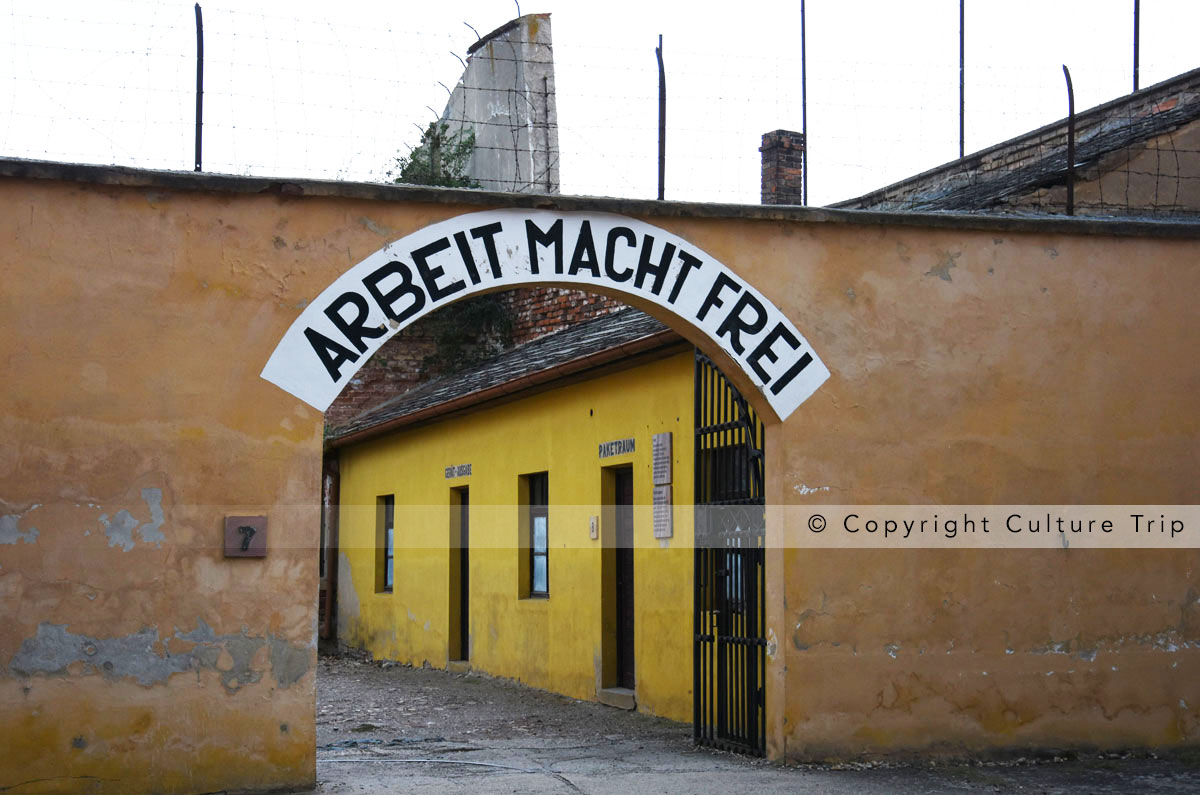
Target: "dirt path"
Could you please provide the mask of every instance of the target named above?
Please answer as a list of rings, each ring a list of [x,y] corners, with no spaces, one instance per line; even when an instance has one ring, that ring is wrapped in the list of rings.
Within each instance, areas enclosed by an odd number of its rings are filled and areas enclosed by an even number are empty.
[[[318,681],[318,794],[407,792],[522,793],[671,793],[738,792],[770,793],[1063,792],[1114,793],[1130,792],[1189,793],[1200,791],[1200,766],[1142,758],[1089,758],[1060,763],[912,766],[783,767],[692,746],[689,726],[534,690],[506,680],[322,656]]]

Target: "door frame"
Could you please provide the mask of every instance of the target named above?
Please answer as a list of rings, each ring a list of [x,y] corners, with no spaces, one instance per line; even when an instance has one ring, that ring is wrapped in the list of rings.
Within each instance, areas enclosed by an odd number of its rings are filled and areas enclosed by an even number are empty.
[[[628,473],[631,480],[631,506],[636,506],[636,486],[633,463],[627,462],[601,468],[601,512],[599,518],[599,531],[601,538],[601,614],[602,618],[601,669],[597,689],[611,689],[624,687],[620,681],[619,658],[619,629],[617,587],[618,556],[617,479],[623,473]],[[634,680],[636,685],[636,595],[633,610],[634,616],[633,642]],[[632,538],[636,539],[636,510],[631,510]]]
[[[448,638],[447,659],[451,662],[467,662],[470,658],[470,506],[469,485],[450,488],[448,558]]]

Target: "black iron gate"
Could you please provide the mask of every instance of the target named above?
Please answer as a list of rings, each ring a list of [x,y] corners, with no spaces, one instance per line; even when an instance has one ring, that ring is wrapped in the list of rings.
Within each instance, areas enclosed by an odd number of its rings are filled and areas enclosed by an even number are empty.
[[[695,366],[695,484],[694,703],[694,738],[700,744],[756,755],[765,755],[764,681],[766,664],[764,565],[765,523],[764,476],[764,426],[756,413],[707,356],[697,351]]]

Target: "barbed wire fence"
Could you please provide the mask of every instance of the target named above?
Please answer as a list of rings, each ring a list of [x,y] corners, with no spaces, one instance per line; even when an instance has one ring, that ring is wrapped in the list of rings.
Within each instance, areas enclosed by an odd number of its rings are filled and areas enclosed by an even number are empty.
[[[460,75],[473,34],[465,29],[430,32],[354,19],[305,18],[223,7],[205,10],[204,170],[241,175],[388,182],[396,160],[418,144],[422,129],[437,119]],[[11,10],[0,42],[8,56],[0,56],[0,155],[190,171],[195,127],[195,29],[190,5],[158,0],[126,0],[118,17],[107,3],[69,12]],[[866,194],[957,158],[957,64],[937,73],[924,62],[815,61],[809,58],[809,111],[823,120],[807,142],[814,155],[810,176],[815,205]],[[798,52],[731,56],[672,43],[667,56],[670,108],[667,151],[667,198],[756,204],[760,195],[760,138],[765,131],[800,127],[800,63]],[[657,68],[649,35],[642,46],[560,44],[554,52],[559,174],[563,193],[653,198],[657,179]],[[1173,122],[1154,133],[1130,106],[1125,134],[1112,121],[1080,143],[1088,168],[1102,165],[1124,177],[1098,179],[1075,199],[1080,211],[1102,214],[1155,210],[1169,214],[1195,214],[1200,147],[1190,100],[1171,108]],[[1056,180],[1067,166],[1051,140],[1038,163],[994,162],[995,173],[975,169],[966,181],[947,179],[938,190],[958,196],[961,207],[940,206],[926,192],[897,190],[877,198],[882,209],[988,209],[968,205],[994,175],[1035,177],[1031,190],[998,198],[989,208],[1057,211],[1061,198]],[[1062,118],[1066,109],[1032,123],[1023,107],[1033,92],[1062,91],[1059,78],[1015,66],[976,68],[970,72],[968,102],[976,115],[986,111],[993,140],[981,140],[969,113],[968,140],[974,145],[992,144]],[[1120,66],[1110,75],[1091,75],[1097,82],[1127,82]],[[476,124],[512,124],[481,119]]]

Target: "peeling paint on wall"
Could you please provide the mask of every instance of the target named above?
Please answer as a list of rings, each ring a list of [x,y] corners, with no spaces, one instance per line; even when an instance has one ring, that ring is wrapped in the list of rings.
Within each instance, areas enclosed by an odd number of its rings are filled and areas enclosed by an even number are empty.
[[[121,546],[124,551],[128,551],[134,548],[133,531],[140,523],[126,510],[121,510],[110,520],[107,513],[100,516],[99,521],[103,525],[105,534],[108,538],[110,547]]]
[[[950,270],[957,267],[956,260],[961,256],[962,252],[952,252],[946,251],[941,253],[940,262],[923,275],[928,276],[936,276],[941,279],[948,282],[952,281]]]
[[[357,592],[354,586],[353,576],[348,558],[344,551],[340,551],[338,555],[338,590],[336,602],[338,615],[338,627],[348,627],[351,620],[357,620],[360,614],[360,609]]]
[[[269,659],[273,675],[280,687],[285,689],[300,680],[311,667],[310,654],[309,650],[297,645],[291,644],[282,639],[276,638],[269,638]]]
[[[133,534],[136,528],[144,543],[153,543],[159,548],[167,536],[160,530],[165,521],[162,505],[162,488],[142,488],[141,495],[146,504],[150,514],[150,521],[142,525],[129,511],[122,509],[110,520],[107,514],[102,514],[99,519],[109,540],[109,547],[119,546],[125,551],[130,551],[135,545]]]
[[[139,685],[148,686],[164,683],[172,674],[207,669],[220,671],[222,685],[232,694],[245,685],[260,681],[265,671],[253,668],[256,655],[265,647],[271,671],[280,688],[288,688],[312,668],[311,649],[272,636],[230,635],[217,635],[203,619],[197,619],[196,629],[186,633],[177,631],[165,638],[149,626],[126,637],[96,638],[70,632],[65,625],[40,623],[35,636],[24,640],[7,667],[13,675],[28,677],[37,675],[56,676],[77,675],[71,667],[82,663],[82,675],[102,675],[110,679],[133,678]],[[167,650],[169,641],[172,646],[192,644],[190,648],[174,654]]]
[[[359,218],[359,222],[363,227],[380,236],[387,237],[394,237],[395,233],[391,230],[382,226],[369,217],[363,216]]]
[[[96,672],[112,678],[132,677],[143,685],[150,685],[164,680],[172,674],[188,670],[192,661],[186,656],[156,655],[152,647],[158,640],[158,632],[148,628],[128,636],[117,638],[94,638],[70,633],[64,625],[41,623],[34,638],[27,638],[9,664],[9,669],[15,674],[27,676],[35,674],[66,674],[68,666],[80,661]]]
[[[160,530],[165,521],[162,505],[162,488],[141,488],[141,495],[150,511],[151,521],[141,527],[140,532],[143,542],[154,543],[160,547],[165,538],[165,534]]]
[[[42,506],[35,504],[25,512],[5,515],[0,516],[0,544],[15,544],[19,541],[29,544],[35,543],[39,533],[37,527],[30,527],[24,531],[20,531],[20,520],[27,514]]]

